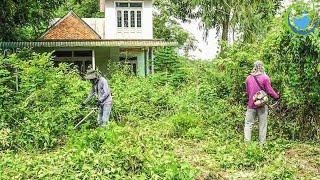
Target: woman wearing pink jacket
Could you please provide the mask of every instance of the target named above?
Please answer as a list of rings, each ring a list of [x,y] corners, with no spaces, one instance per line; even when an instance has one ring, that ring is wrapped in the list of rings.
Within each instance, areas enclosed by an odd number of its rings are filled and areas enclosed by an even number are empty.
[[[251,133],[255,118],[258,117],[259,121],[259,139],[262,144],[266,141],[267,127],[267,123],[268,107],[269,106],[265,105],[258,106],[256,102],[255,104],[254,97],[255,95],[261,90],[276,100],[280,98],[279,94],[274,91],[271,85],[270,79],[266,74],[264,70],[264,66],[262,62],[260,61],[256,61],[253,68],[252,73],[247,77],[246,82],[246,89],[248,100],[246,116],[245,120],[244,133],[244,137],[245,141],[250,141],[251,139]]]

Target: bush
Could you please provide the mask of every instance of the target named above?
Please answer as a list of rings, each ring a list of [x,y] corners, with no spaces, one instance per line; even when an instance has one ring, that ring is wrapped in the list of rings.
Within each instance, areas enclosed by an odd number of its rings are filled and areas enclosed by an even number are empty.
[[[183,85],[186,79],[186,73],[187,73],[185,69],[186,64],[185,63],[187,59],[178,55],[172,47],[164,47],[166,48],[161,48],[156,50],[155,53],[155,60],[154,58],[155,66],[155,71],[157,72],[156,76],[158,77],[158,83],[165,84],[169,84],[175,87],[177,87]]]
[[[286,126],[284,122],[282,127],[292,139],[319,139],[320,137],[319,129],[320,117],[320,96],[319,92],[320,86],[320,72],[317,67],[319,66],[320,48],[319,44],[320,40],[320,33],[318,29],[315,32],[307,36],[301,36],[292,34],[287,31],[281,31],[280,33],[272,32],[264,45],[262,57],[268,65],[268,71],[273,79],[274,84],[281,93],[282,105],[280,112],[275,115],[277,121],[286,122],[293,125]]]
[[[201,126],[201,119],[194,115],[182,113],[181,113],[170,117],[170,121],[173,123],[174,127],[174,134],[178,137],[195,136],[193,135],[199,134],[199,126]],[[200,133],[201,135],[201,131],[200,129]]]
[[[0,105],[1,123],[1,129],[6,129],[7,135],[6,140],[8,141],[5,146],[2,144],[0,149],[45,149],[52,148],[64,142],[64,138],[68,133],[68,129],[72,127],[77,119],[82,114],[78,106],[85,96],[85,92],[88,88],[88,83],[82,81],[77,71],[62,63],[59,67],[54,67],[51,58],[51,54],[37,54],[33,53],[26,56],[28,58],[22,58],[15,54],[8,57],[0,56],[0,82],[1,80],[0,89],[1,93],[0,98],[4,103]]]
[[[173,96],[173,88],[170,86],[164,86],[158,85],[152,81],[153,77],[147,78],[142,78],[130,76],[127,76],[122,73],[118,73],[113,75],[113,77],[110,82],[112,89],[113,99],[113,108],[112,113],[115,120],[123,122],[124,121],[128,121],[128,117],[137,117],[148,120],[157,120],[161,116],[168,114],[172,111],[173,105],[169,103],[170,96]]]

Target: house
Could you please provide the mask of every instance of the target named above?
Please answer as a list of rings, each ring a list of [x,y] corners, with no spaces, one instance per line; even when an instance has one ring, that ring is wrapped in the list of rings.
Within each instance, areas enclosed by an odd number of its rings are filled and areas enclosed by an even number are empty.
[[[64,62],[71,62],[77,66],[81,72],[85,72],[89,68],[94,68],[99,70],[103,73],[108,73],[108,66],[109,62],[119,62],[129,67],[133,73],[142,76],[149,74],[154,72],[154,63],[153,52],[155,47],[175,46],[177,42],[167,42],[163,40],[153,38],[153,0],[100,0],[100,11],[105,13],[104,18],[80,18],[78,15],[71,11],[62,18],[54,19],[50,22],[50,27],[37,41],[27,42],[0,42],[0,49],[32,48],[41,52],[49,52],[54,51],[54,59],[55,63]]]

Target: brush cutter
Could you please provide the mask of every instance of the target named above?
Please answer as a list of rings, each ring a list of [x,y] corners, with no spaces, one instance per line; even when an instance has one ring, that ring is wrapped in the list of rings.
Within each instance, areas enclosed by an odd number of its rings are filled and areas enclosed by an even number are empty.
[[[97,108],[92,108],[90,112],[73,128],[75,129],[84,121],[92,114],[97,110],[99,109]]]
[[[275,108],[278,104],[279,106],[279,100],[271,104],[268,104],[268,107],[271,109]]]
[[[272,116],[276,116],[280,114],[279,113],[281,110],[280,104],[280,100],[277,101],[269,104],[268,103],[269,112]]]

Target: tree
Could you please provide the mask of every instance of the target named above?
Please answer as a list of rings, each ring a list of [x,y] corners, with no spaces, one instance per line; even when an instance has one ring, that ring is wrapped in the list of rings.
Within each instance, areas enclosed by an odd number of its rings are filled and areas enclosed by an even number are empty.
[[[207,38],[209,30],[215,28],[220,35],[221,33],[221,39],[226,42],[228,42],[228,35],[231,31],[232,28],[242,35],[242,41],[248,42],[253,40],[256,34],[258,34],[266,29],[264,25],[274,16],[280,4],[280,0],[272,0],[268,1],[260,0],[213,0],[171,0],[171,3],[174,8],[175,15],[179,18],[185,21],[189,19],[200,19],[201,21],[200,27],[205,30],[204,38]]]
[[[169,83],[174,86],[177,87],[183,82],[185,81],[186,76],[186,72],[184,68],[185,66],[186,60],[182,56],[178,56],[178,55],[173,47],[163,47],[165,48],[160,48],[155,51],[155,71],[156,71],[159,78],[163,80],[163,83]]]
[[[22,0],[18,1],[10,0],[2,0],[0,4],[0,41],[11,41],[26,40],[35,39],[40,33],[44,31],[48,26],[49,19],[53,17],[55,11],[65,0],[57,0],[53,1],[43,0]]]
[[[154,34],[155,38],[159,38],[164,39],[170,41],[174,41],[178,42],[180,49],[181,47],[184,51],[185,55],[188,55],[189,50],[193,50],[196,49],[196,45],[197,41],[188,31],[182,28],[179,22],[179,20],[174,17],[173,9],[170,5],[170,1],[168,0],[156,0],[154,4],[156,9],[154,13]]]
[[[97,0],[66,0],[64,4],[59,9],[56,13],[56,16],[61,17],[62,17],[71,10],[72,10],[78,15],[81,17],[85,17],[92,18],[96,17],[97,18],[104,17],[104,13],[102,12],[100,12],[99,5],[99,1]]]

